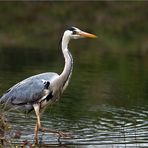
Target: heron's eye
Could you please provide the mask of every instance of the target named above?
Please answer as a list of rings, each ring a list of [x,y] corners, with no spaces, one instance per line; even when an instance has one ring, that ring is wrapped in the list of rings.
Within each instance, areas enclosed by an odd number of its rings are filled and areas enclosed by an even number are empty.
[[[77,33],[74,29],[73,34],[74,35]]]

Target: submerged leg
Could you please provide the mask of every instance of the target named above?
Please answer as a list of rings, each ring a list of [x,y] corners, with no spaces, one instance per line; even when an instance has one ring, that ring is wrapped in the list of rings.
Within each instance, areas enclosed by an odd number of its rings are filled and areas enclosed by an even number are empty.
[[[40,108],[38,104],[35,104],[33,105],[37,119],[34,132],[35,132],[35,144],[38,144],[38,132],[41,127],[40,118],[40,111],[39,113]]]
[[[58,135],[58,141],[60,141],[60,138],[71,138],[73,137],[69,134],[67,134],[63,132],[56,130],[55,130],[44,128],[41,127],[40,118],[40,105],[39,104],[35,104],[33,105],[37,119],[35,127],[35,132],[34,130],[35,134],[35,139],[34,137],[35,141],[35,144],[38,144],[38,131],[45,132],[53,133]]]

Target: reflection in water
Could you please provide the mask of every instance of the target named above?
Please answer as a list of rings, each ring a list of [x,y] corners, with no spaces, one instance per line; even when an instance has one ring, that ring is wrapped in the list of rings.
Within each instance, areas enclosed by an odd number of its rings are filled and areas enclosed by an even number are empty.
[[[148,76],[147,60],[145,59],[134,57],[120,57],[113,55],[104,55],[90,54],[85,53],[85,57],[80,57],[83,55],[77,55],[80,60],[75,62],[73,76],[69,87],[64,94],[60,102],[52,107],[49,106],[46,111],[42,116],[42,123],[44,127],[60,130],[72,133],[75,136],[71,139],[61,139],[62,144],[67,144],[71,147],[123,147],[129,146],[138,147],[148,147],[148,102],[147,98],[148,96],[147,90],[148,86]],[[3,53],[0,58],[1,59],[0,68],[0,82],[1,93],[15,83],[27,77],[38,73],[45,72],[49,69],[51,69],[56,72],[61,70],[62,65],[58,65],[62,59],[56,58],[56,55],[47,55],[40,50],[34,51],[22,51],[13,50],[14,55],[9,51]],[[34,127],[36,119],[33,113],[26,117],[23,113],[13,113],[7,112],[8,118],[12,124],[13,131],[21,131],[22,134],[20,139],[14,139],[14,141],[19,142],[26,140],[34,141],[33,140]],[[47,144],[58,144],[56,135],[45,133],[40,133],[40,141]],[[50,60],[46,57],[55,57]],[[18,60],[10,60],[13,58]]]

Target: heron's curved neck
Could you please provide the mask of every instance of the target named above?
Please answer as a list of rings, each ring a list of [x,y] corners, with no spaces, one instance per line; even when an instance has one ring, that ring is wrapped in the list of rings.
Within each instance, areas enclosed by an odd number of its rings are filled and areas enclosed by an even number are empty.
[[[70,40],[71,39],[65,36],[63,36],[61,44],[62,51],[64,56],[65,61],[65,65],[63,71],[60,75],[60,78],[63,86],[67,83],[68,83],[72,73],[73,67],[73,59],[71,54],[69,50],[68,49],[68,44]]]

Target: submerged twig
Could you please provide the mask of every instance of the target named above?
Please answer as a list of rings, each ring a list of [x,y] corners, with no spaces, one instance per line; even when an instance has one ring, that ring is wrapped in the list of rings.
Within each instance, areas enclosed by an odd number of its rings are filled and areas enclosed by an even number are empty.
[[[5,133],[10,130],[10,124],[9,124],[7,119],[4,114],[1,113],[0,116],[0,137],[1,145],[5,145],[6,143],[9,144],[9,142],[5,137]]]

